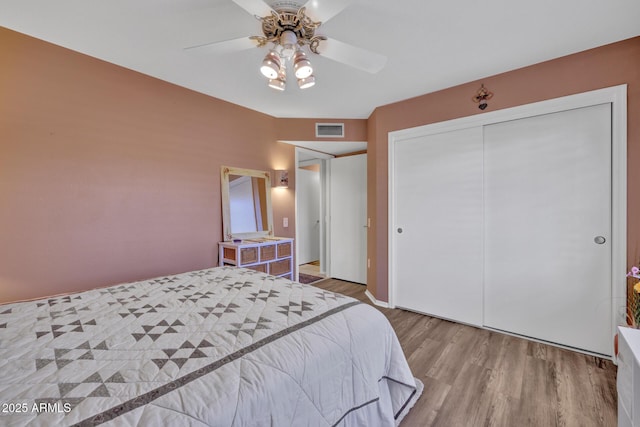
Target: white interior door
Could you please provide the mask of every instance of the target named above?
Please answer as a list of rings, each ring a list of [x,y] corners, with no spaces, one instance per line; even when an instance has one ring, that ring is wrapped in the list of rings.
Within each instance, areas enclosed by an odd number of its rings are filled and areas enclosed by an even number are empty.
[[[366,246],[367,204],[366,197],[367,191],[366,154],[336,158],[331,160],[330,175],[330,271],[331,277],[363,284],[366,284],[366,262],[367,250]]]
[[[484,324],[489,327],[603,354],[610,354],[611,338],[611,193],[611,104],[593,106],[490,125],[484,128],[485,231]]]
[[[482,324],[482,127],[466,129],[398,141],[394,148],[394,203],[393,257],[395,277],[395,305],[424,313],[477,325]]]

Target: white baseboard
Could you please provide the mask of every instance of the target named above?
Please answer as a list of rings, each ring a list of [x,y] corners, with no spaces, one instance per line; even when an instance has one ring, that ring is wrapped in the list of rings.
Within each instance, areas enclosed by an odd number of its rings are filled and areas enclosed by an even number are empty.
[[[370,293],[368,289],[365,292],[365,294],[370,300],[374,305],[385,308],[389,308],[389,307],[388,303],[383,301],[379,301]]]

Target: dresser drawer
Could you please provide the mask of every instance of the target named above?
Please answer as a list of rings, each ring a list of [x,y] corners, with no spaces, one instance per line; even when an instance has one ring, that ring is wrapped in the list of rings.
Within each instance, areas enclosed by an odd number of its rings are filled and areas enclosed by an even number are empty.
[[[290,242],[286,242],[282,243],[277,244],[277,257],[280,258],[287,257],[291,256],[292,252],[292,243]]]
[[[289,259],[282,260],[276,261],[269,263],[269,274],[276,276],[291,272],[291,260]]]
[[[258,262],[258,247],[251,247],[247,248],[240,248],[240,265],[252,264]]]
[[[267,264],[258,264],[254,265],[246,266],[245,268],[261,272],[266,273],[267,273]]]
[[[273,245],[260,246],[260,260],[263,261],[268,261],[276,259],[276,246],[275,244]]]
[[[223,258],[221,264],[230,263],[234,265],[236,264],[236,248],[224,247],[222,252],[222,256]]]

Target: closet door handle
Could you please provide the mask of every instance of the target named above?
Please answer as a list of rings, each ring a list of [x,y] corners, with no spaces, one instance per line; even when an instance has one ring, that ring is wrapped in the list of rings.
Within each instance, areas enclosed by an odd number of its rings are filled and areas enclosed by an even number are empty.
[[[596,236],[594,239],[594,241],[595,243],[600,245],[605,243],[606,242],[606,238],[602,236]]]

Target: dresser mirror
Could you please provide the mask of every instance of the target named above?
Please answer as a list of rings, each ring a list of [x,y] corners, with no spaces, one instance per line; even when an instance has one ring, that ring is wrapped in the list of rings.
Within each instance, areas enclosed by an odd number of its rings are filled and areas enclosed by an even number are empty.
[[[225,241],[240,239],[273,237],[273,225],[271,199],[271,180],[269,172],[256,170],[221,166],[221,182],[223,222],[223,235]]]

